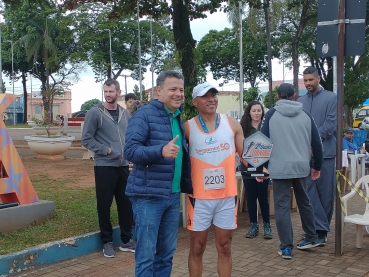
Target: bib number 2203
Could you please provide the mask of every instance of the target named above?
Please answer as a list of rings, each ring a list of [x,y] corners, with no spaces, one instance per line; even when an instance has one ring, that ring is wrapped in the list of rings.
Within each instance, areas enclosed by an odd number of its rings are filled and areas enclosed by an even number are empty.
[[[207,190],[217,189],[221,189],[225,187],[225,172],[224,167],[219,167],[221,168],[207,169],[203,169],[203,175],[204,189]]]

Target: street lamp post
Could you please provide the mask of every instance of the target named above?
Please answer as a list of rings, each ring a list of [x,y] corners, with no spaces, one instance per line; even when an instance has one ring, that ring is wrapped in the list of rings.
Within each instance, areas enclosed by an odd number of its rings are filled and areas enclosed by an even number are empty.
[[[8,41],[11,45],[11,49],[12,69],[12,92],[14,96],[14,60],[13,56],[14,58],[13,51],[13,41],[11,40],[6,40],[7,43]],[[13,122],[14,126],[16,125],[15,112],[15,102],[13,102]]]
[[[139,70],[139,86],[140,98],[141,102],[143,100],[142,89],[142,75],[141,66],[142,68],[141,61],[141,50],[140,33],[140,28],[139,11],[139,0],[137,0],[137,14],[138,32],[138,46]]]
[[[131,72],[128,70],[123,70],[123,72],[121,73],[124,73],[119,76],[124,77],[125,81],[125,95],[128,93],[127,88],[127,77],[132,77],[132,72]]]
[[[125,96],[127,93],[127,77],[130,77],[132,75],[119,75],[122,76],[125,78]]]
[[[243,115],[244,110],[243,95],[244,86],[243,65],[243,53],[242,34],[242,18],[243,8],[242,3],[243,2],[239,1],[239,25],[240,23],[239,32],[239,59],[240,75],[239,90],[240,90],[239,94],[240,102],[240,108],[239,115],[238,119],[241,119]]]
[[[151,66],[152,82],[152,93],[151,97],[154,98],[154,59],[153,42],[153,38],[152,21],[152,16],[150,19],[150,30],[151,46]]]
[[[111,30],[109,29],[104,29],[109,32],[109,43],[110,51],[109,49],[110,57],[110,78],[114,78],[111,76],[113,75],[112,72],[112,51],[111,36]]]

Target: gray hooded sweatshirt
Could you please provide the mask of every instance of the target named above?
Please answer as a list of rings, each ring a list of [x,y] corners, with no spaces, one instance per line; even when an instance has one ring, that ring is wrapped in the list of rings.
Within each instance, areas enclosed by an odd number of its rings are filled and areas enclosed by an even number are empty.
[[[269,137],[273,144],[273,147],[268,166],[269,175],[271,179],[287,179],[300,178],[308,176],[310,172],[311,151],[314,157],[313,164],[314,169],[320,171],[323,159],[323,154],[322,145],[317,127],[309,113],[303,110],[301,103],[283,99],[278,101],[275,106],[267,112],[262,123],[261,132],[268,137]]]
[[[334,158],[336,155],[336,139],[337,117],[337,97],[335,93],[320,88],[319,90],[313,93],[308,93],[305,95],[300,97],[297,101],[303,104],[303,109],[310,113],[314,120],[318,128],[320,136],[322,140],[323,144],[324,158]]]
[[[82,134],[82,145],[95,153],[94,158],[94,166],[111,166],[116,167],[123,166],[127,166],[129,162],[124,158],[124,151],[126,131],[130,117],[129,111],[118,105],[119,114],[117,124],[108,111],[101,103],[89,110],[86,114]],[[111,153],[108,155],[108,148],[111,148]]]

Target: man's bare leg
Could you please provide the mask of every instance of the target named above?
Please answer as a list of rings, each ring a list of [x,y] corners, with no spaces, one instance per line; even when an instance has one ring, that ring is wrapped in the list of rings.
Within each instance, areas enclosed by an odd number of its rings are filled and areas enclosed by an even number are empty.
[[[189,254],[188,259],[189,277],[198,277],[202,276],[203,264],[202,258],[206,247],[207,236],[208,234],[208,230],[204,230],[206,231],[190,231],[190,250]]]
[[[218,264],[217,262],[218,273],[219,277],[231,277],[232,266],[231,247],[232,239],[234,230],[226,230],[215,226],[215,240],[216,246],[218,253]],[[197,275],[200,276],[202,275]]]

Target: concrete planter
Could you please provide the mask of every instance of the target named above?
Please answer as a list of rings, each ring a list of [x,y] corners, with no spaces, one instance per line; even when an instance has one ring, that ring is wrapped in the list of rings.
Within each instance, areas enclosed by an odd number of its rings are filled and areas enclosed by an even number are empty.
[[[39,155],[38,158],[53,159],[51,160],[60,159],[64,158],[60,155],[68,150],[72,143],[75,137],[69,136],[57,136],[53,137],[41,136],[25,136],[24,138],[28,143],[29,146],[32,151]]]

